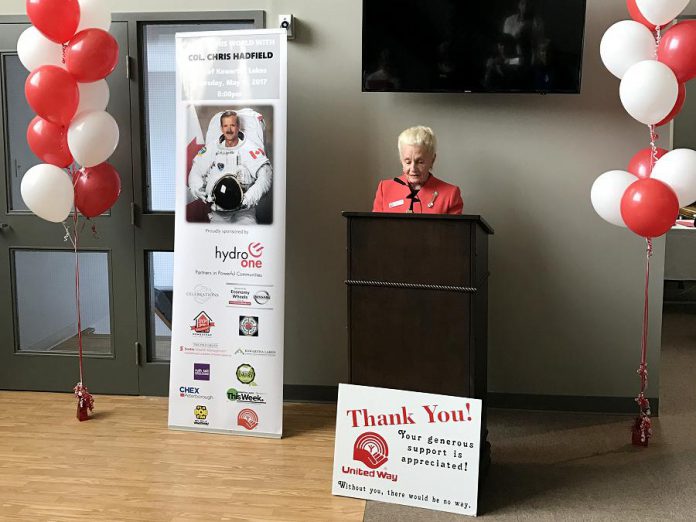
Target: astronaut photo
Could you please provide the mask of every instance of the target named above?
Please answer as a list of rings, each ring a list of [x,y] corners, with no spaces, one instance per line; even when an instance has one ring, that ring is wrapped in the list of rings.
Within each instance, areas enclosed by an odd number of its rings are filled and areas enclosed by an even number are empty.
[[[223,223],[243,225],[257,224],[257,207],[263,196],[271,191],[272,181],[272,166],[267,156],[264,141],[265,122],[261,114],[249,108],[219,112],[211,118],[205,138],[205,144],[194,158],[188,178],[188,187],[193,197],[209,205],[208,219],[212,223]]]

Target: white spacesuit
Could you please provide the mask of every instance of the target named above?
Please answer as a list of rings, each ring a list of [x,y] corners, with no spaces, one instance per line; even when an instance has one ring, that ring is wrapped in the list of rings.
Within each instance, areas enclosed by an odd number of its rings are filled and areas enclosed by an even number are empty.
[[[209,216],[211,223],[230,223],[247,225],[256,223],[256,207],[262,197],[270,190],[272,182],[272,167],[266,155],[263,138],[264,126],[263,118],[259,113],[249,109],[237,110],[239,125],[238,144],[228,148],[221,130],[220,112],[211,118],[205,144],[194,159],[189,178],[189,189],[194,196],[212,204]],[[229,199],[225,196],[223,205],[221,196],[231,195]]]

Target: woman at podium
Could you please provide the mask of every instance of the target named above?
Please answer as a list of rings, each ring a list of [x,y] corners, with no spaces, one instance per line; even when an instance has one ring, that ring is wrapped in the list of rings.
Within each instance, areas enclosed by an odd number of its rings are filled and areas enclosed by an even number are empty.
[[[463,205],[460,190],[457,186],[445,182],[435,177],[431,172],[436,156],[436,136],[430,127],[416,126],[404,130],[398,137],[398,148],[402,169],[402,175],[391,180],[381,180],[377,189],[373,205],[373,212],[439,214],[462,214]]]

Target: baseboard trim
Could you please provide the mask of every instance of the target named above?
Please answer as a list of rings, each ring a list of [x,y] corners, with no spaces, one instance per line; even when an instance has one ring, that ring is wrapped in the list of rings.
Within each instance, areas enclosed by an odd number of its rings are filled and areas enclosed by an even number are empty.
[[[497,393],[488,392],[488,407],[495,408],[530,410],[575,412],[622,414],[637,414],[637,406],[633,397],[578,396]],[[312,385],[286,385],[284,387],[284,400],[293,402],[337,402],[338,386]],[[651,406],[652,415],[657,416],[659,411],[659,398],[649,398]]]
[[[286,384],[283,388],[285,401],[296,402],[337,402],[338,392],[338,386],[310,385],[290,385]]]
[[[553,411],[625,414],[638,414],[638,409],[634,397],[573,396],[567,395],[510,394],[506,393],[496,393],[488,392],[488,406],[495,408]],[[659,398],[649,398],[652,415],[657,416],[659,411]]]

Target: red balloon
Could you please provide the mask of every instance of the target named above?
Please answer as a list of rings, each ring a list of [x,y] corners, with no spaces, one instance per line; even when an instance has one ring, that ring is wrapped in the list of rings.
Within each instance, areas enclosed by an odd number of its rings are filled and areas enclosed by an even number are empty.
[[[649,147],[641,150],[633,156],[628,165],[627,171],[639,178],[649,178],[654,164],[651,166],[652,149]],[[666,149],[658,147],[656,155],[658,159],[668,152]]]
[[[121,184],[119,174],[110,164],[104,162],[95,166],[84,168],[76,172],[73,177],[75,192],[75,206],[84,216],[90,218],[100,215],[112,207],[117,200],[121,189]]]
[[[44,119],[59,125],[68,125],[76,112],[79,100],[79,91],[77,83],[71,74],[59,67],[51,65],[44,65],[34,70],[27,78],[25,85],[25,96],[32,109]]]
[[[684,105],[686,92],[684,83],[680,83],[678,86],[678,96],[674,106],[670,113],[662,120],[654,125],[658,127],[670,122],[680,111]]]
[[[65,49],[65,61],[67,70],[75,77],[78,82],[85,83],[95,82],[106,77],[115,69],[118,59],[118,45],[115,39],[107,32],[101,29],[91,28],[78,32],[68,43]]]
[[[639,9],[636,4],[636,0],[626,0],[627,8],[631,17],[633,20],[642,24],[649,28],[652,31],[654,31],[656,26],[647,20],[643,15]]]
[[[27,130],[27,141],[32,152],[44,162],[63,168],[68,166],[74,162],[67,143],[67,127],[54,124],[38,116],[36,116],[30,123]]]
[[[75,33],[79,24],[80,16],[80,9],[78,0],[26,0],[26,10],[29,18],[33,25],[50,40],[61,44],[69,40]]]
[[[679,212],[679,206],[677,197],[673,189],[661,181],[651,178],[637,180],[627,188],[621,200],[621,215],[628,228],[635,233],[646,238],[651,238],[660,236],[669,230],[674,224]]]
[[[684,83],[692,78],[696,77],[696,20],[691,20],[678,23],[668,29],[663,35],[658,46],[658,60],[670,67],[675,74],[679,83]]]

